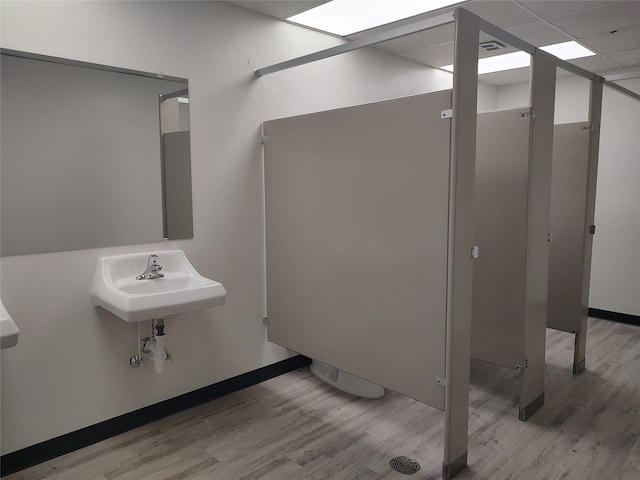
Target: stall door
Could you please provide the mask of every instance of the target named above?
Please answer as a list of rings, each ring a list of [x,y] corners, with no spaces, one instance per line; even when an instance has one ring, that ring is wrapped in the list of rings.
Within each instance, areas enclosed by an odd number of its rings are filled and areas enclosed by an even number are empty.
[[[474,264],[472,318],[471,357],[509,367],[524,366],[525,358],[525,328],[529,175],[530,133],[530,108],[519,109],[478,114],[475,200],[474,207],[476,243],[479,247],[479,257]]]
[[[586,217],[588,158],[590,134],[590,122],[584,122],[555,125],[554,130],[553,163],[551,199],[551,223],[552,241],[550,245],[549,271],[548,310],[547,325],[552,328],[574,333],[580,329],[581,312],[582,308],[587,308],[586,299],[583,306],[582,294],[584,270],[584,255],[587,232]]]

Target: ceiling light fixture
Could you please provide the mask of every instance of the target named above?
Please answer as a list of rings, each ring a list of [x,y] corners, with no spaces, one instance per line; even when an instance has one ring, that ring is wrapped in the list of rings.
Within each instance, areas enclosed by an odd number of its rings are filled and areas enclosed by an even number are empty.
[[[541,47],[542,50],[555,56],[563,60],[568,60],[596,55],[595,53],[574,41],[568,41],[566,42]]]
[[[478,75],[526,67],[530,66],[530,55],[525,52],[519,51],[510,53],[479,59],[478,64]],[[595,55],[595,53],[586,48],[574,41],[565,42],[539,48],[563,60],[568,60]],[[440,68],[453,73],[453,65],[447,65]]]
[[[341,36],[347,36],[365,30],[390,23],[410,17],[439,9],[444,7],[463,2],[463,0],[333,0],[329,2],[296,15],[286,18],[291,22]]]

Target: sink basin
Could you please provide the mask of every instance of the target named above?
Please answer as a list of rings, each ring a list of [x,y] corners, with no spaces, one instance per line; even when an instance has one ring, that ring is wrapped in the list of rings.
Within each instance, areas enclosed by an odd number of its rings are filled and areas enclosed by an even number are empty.
[[[17,345],[19,332],[18,328],[0,300],[0,348],[3,349]]]
[[[221,283],[202,276],[194,268],[181,250],[140,253],[100,257],[92,285],[91,295],[94,306],[104,308],[127,322],[137,322],[147,320],[164,318],[168,316],[223,305],[226,299],[226,291]],[[148,257],[153,254],[158,256],[158,262],[162,267],[161,273],[165,275],[160,278],[137,280],[136,277],[146,270]]]

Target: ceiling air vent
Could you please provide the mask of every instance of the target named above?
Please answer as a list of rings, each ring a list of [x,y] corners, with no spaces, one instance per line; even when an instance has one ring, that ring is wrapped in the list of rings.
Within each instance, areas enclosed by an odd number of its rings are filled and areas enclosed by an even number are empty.
[[[479,44],[480,48],[485,51],[490,52],[506,48],[504,44],[498,41],[494,40],[490,40],[490,41],[483,42]]]

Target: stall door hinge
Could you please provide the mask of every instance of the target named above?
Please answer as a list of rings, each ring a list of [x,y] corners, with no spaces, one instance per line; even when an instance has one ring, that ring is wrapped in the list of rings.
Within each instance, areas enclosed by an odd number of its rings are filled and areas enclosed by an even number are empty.
[[[441,117],[439,118],[443,119],[452,118],[453,116],[453,109],[447,109],[441,111]]]
[[[447,384],[446,379],[436,376],[436,384],[438,385],[446,388]]]
[[[520,114],[520,118],[522,119],[526,119],[535,120],[535,111],[531,112],[524,112]]]
[[[260,136],[259,139],[260,143],[263,144],[269,141],[269,137],[265,135],[266,136]]]
[[[516,364],[515,367],[516,370],[520,370],[520,371],[526,368],[528,368],[528,359],[525,359],[524,365],[525,366]]]
[[[268,326],[269,326],[270,323],[268,318],[266,317],[265,316],[262,320],[263,325]]]
[[[595,224],[593,224],[588,226],[588,233],[592,235],[594,235],[596,230],[596,228]]]
[[[589,131],[589,133],[594,133],[595,129],[595,125],[592,123],[589,124],[589,125],[582,128],[582,130],[587,131]]]

